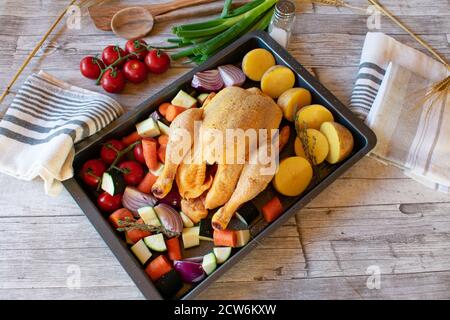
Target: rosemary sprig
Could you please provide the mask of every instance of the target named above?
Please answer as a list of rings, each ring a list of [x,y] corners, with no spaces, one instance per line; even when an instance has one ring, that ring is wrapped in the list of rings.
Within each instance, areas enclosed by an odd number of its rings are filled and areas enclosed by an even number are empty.
[[[165,235],[166,237],[170,238],[179,236],[181,234],[178,232],[173,232],[175,231],[168,230],[162,226],[155,226],[142,223],[139,223],[130,219],[129,217],[125,217],[125,220],[120,220],[118,221],[119,227],[116,231],[123,232],[138,229],[143,231],[147,231],[153,233],[161,233]]]
[[[295,118],[294,120],[296,133],[300,140],[304,150],[307,160],[311,163],[313,171],[313,175],[314,179],[319,180],[321,179],[321,175],[318,169],[317,164],[317,160],[315,156],[315,152],[314,152],[317,142],[316,138],[313,135],[312,139],[312,143],[310,145],[310,140],[307,133],[307,124],[303,121],[301,125],[299,119],[299,113],[296,109],[295,114]]]

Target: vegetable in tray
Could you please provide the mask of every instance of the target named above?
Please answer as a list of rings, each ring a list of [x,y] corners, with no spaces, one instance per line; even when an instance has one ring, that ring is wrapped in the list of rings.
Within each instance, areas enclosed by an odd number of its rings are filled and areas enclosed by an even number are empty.
[[[111,139],[101,146],[99,158],[86,161],[79,173],[80,177],[97,198],[97,205],[107,216],[112,228],[120,232],[146,273],[164,297],[171,298],[177,295],[183,287],[196,285],[211,274],[252,239],[251,226],[260,221],[267,225],[277,220],[286,209],[284,205],[286,197],[297,197],[309,188],[325,163],[333,164],[345,160],[353,150],[353,137],[348,129],[336,122],[331,112],[323,106],[314,103],[308,89],[296,87],[292,71],[288,67],[276,65],[272,54],[266,49],[256,49],[247,53],[242,62],[242,69],[235,64],[229,64],[197,73],[192,80],[192,88],[185,87],[168,102],[164,102],[147,118],[137,123],[135,131],[121,138]],[[168,157],[177,142],[170,138],[174,127],[192,130],[193,122],[199,120],[217,129],[238,128],[278,128],[278,146],[282,151],[290,140],[294,142],[291,151],[281,153],[279,166],[273,175],[261,176],[252,165],[191,163],[174,164]],[[274,0],[256,0],[230,12],[225,6],[222,18],[205,23],[188,25],[176,28],[178,35],[202,37],[213,36],[217,30],[227,31],[231,22],[235,25],[249,21],[270,10]],[[257,195],[267,189],[276,194],[263,204],[252,201]],[[260,88],[242,89],[247,79],[260,82]],[[113,52],[108,52],[113,60]]]

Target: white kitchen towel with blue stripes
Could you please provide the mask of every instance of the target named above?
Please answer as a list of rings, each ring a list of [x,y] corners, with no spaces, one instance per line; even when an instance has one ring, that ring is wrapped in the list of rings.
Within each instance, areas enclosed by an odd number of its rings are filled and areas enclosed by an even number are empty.
[[[377,144],[370,155],[386,164],[390,164],[401,168],[406,175],[427,186],[446,193],[450,193],[450,99],[448,90],[440,95],[435,99],[423,99],[431,86],[450,75],[450,71],[442,64],[421,52],[405,45],[381,33],[368,33],[364,45],[360,67],[352,97],[351,109],[367,123],[375,133],[377,137]]]
[[[425,78],[436,77],[443,79],[446,71],[442,64],[412,48],[407,46],[388,36],[383,33],[375,32],[368,32],[364,43],[358,72],[351,96],[350,109],[361,118],[365,120],[371,109],[379,90],[387,69],[389,63],[393,62],[399,66],[412,71],[416,74]]]
[[[63,82],[42,71],[36,74],[29,76],[16,95],[0,123],[0,172],[25,180],[31,180],[39,176],[43,179],[46,193],[52,195],[57,195],[62,189],[61,181],[71,178],[73,174],[74,144],[102,129],[123,113],[123,108],[113,99],[105,95],[86,90]]]

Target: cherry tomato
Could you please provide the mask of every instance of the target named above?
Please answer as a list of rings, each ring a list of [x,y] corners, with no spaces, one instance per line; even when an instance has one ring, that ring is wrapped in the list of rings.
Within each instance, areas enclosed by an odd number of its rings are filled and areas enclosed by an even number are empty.
[[[106,192],[102,192],[97,199],[97,203],[101,210],[105,211],[106,212],[112,212],[122,207],[122,194],[118,194],[114,196],[112,196],[108,193]]]
[[[145,159],[144,157],[142,143],[138,143],[133,150],[134,156],[136,160],[137,161],[143,164],[145,164]]]
[[[88,185],[93,187],[97,187],[100,181],[103,174],[106,170],[107,169],[106,164],[102,161],[98,159],[94,159],[92,160],[88,160],[83,166],[81,170],[81,177],[84,182]]]
[[[112,70],[107,70],[103,75],[100,82],[104,90],[110,93],[118,93],[124,89],[126,83],[126,79],[122,70],[114,69]]]
[[[125,76],[127,80],[133,83],[140,83],[146,80],[148,72],[148,71],[145,64],[139,60],[131,60],[126,62],[123,68],[123,71]]]
[[[122,151],[125,147],[121,141],[117,140],[108,140],[102,147],[100,153],[100,155],[102,159],[105,163],[110,164],[115,160],[118,155],[118,151]]]
[[[107,65],[111,65],[113,63],[118,59],[125,56],[126,54],[124,50],[117,46],[110,45],[105,48],[102,53],[102,58],[103,62]],[[124,60],[118,64],[117,67],[122,67],[125,62]]]
[[[101,72],[101,70],[105,68],[104,62],[95,57],[89,56],[85,56],[80,62],[80,70],[83,76],[90,79],[94,79],[94,80],[98,78]]]
[[[170,59],[168,55],[164,52],[158,49],[154,49],[149,51],[145,59],[145,63],[147,67],[150,72],[159,74],[167,71],[170,65]]]
[[[147,48],[147,44],[144,40],[140,39],[138,40],[128,40],[126,43],[125,47],[125,51],[128,55],[130,53],[137,52],[135,56],[131,56],[130,59],[138,59],[142,61],[144,61],[146,56],[148,52]]]
[[[137,185],[141,182],[144,177],[144,171],[142,167],[138,162],[130,160],[131,161],[126,161],[121,163],[118,167],[122,170],[124,179],[127,184],[132,186]]]

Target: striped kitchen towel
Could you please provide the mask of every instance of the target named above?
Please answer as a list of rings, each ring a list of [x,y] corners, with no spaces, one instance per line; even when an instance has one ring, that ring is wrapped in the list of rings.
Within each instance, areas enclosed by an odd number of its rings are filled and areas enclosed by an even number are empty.
[[[420,76],[428,78],[438,78],[443,79],[445,74],[445,67],[442,71],[442,64],[434,60],[412,48],[405,45],[382,33],[374,32],[369,32],[366,36],[363,48],[357,76],[352,92],[350,104],[350,109],[362,119],[366,118],[374,102],[389,63],[393,62],[400,66],[413,71]]]
[[[371,156],[387,164],[393,165],[402,169],[406,175],[431,188],[444,192],[450,193],[450,99],[448,90],[435,99],[424,99],[430,87],[435,83],[447,77],[450,73],[444,65],[422,53],[398,42],[390,37],[380,33],[368,33],[363,50],[360,69],[353,93],[351,108],[356,113],[370,126],[377,136],[377,146],[371,151]]]
[[[71,178],[73,174],[74,144],[102,129],[123,113],[122,107],[114,100],[107,96],[76,87],[61,81],[42,71],[37,74],[32,74],[25,82],[16,95],[0,123],[0,172],[25,180],[31,180],[39,176],[43,179],[46,193],[52,195],[57,195],[62,189],[61,181]]]

